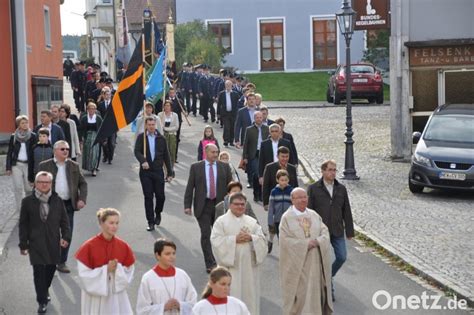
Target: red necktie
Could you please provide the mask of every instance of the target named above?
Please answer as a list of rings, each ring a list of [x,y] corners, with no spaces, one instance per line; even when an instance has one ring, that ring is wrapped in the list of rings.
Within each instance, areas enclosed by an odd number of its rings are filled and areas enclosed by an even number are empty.
[[[213,200],[214,199],[216,198],[215,181],[213,165],[211,162],[209,165],[210,169],[209,170],[209,184],[210,188],[209,195],[209,199]]]

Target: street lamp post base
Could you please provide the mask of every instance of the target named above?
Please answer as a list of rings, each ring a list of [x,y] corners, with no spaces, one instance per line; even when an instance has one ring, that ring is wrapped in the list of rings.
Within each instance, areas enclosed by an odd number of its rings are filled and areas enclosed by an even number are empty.
[[[343,180],[359,180],[360,178],[361,177],[357,176],[355,170],[344,170],[343,172],[343,176],[340,178]]]

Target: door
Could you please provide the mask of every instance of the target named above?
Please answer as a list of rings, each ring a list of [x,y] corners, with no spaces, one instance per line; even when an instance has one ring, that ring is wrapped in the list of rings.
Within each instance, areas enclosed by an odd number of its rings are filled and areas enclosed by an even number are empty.
[[[448,70],[443,72],[444,76],[444,90],[442,91],[444,98],[443,103],[461,103],[474,104],[474,69],[467,69],[465,70]]]
[[[337,27],[335,19],[313,19],[313,61],[314,69],[334,69],[337,65]]]
[[[283,20],[260,20],[260,62],[262,71],[269,70],[284,70],[284,41]]]

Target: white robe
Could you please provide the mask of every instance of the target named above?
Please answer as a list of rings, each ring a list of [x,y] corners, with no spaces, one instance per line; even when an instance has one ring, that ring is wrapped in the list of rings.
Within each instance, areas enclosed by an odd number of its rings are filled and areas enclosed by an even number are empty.
[[[148,315],[166,315],[171,314],[192,315],[192,308],[197,300],[197,293],[187,273],[183,269],[176,268],[176,273],[174,277],[159,277],[158,275],[153,269],[144,274],[142,278],[138,293],[136,310],[137,314]],[[180,305],[180,311],[164,311],[164,307],[166,303],[171,297],[179,301]],[[174,290],[174,295],[170,297],[169,294],[173,294]],[[166,287],[163,285],[163,281]]]
[[[214,315],[212,314],[219,315],[249,315],[251,314],[246,306],[243,302],[238,299],[231,296],[228,296],[227,304],[223,304],[213,305],[206,299],[201,300],[194,306],[192,310],[194,315]],[[253,314],[257,314],[259,313],[251,313]]]
[[[237,298],[241,299],[247,306],[251,314],[260,314],[260,289],[259,266],[264,260],[267,255],[268,250],[265,236],[261,227],[254,218],[244,214],[240,217],[236,217],[229,209],[227,213],[217,219],[213,226],[211,237],[212,250],[218,265],[227,267],[232,275],[231,290],[231,294]],[[253,237],[251,242],[236,244],[236,235],[244,228]]]
[[[89,268],[78,260],[78,264],[79,284],[81,288],[81,314],[87,315],[100,314],[108,315],[125,314],[134,314],[126,291],[133,278],[134,268],[134,264],[127,268],[118,262],[115,273],[108,274],[107,269],[107,265],[93,269]]]

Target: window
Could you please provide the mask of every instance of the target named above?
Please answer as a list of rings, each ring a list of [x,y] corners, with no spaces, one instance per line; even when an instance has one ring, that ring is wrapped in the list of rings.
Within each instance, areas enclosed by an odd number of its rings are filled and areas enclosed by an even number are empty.
[[[47,48],[51,48],[52,47],[51,40],[51,31],[50,16],[50,12],[49,7],[45,6],[44,7],[44,25],[45,41],[45,45]]]
[[[284,27],[283,20],[260,20],[260,51],[261,53],[260,58],[261,70],[284,70]]]
[[[337,27],[335,19],[313,19],[313,55],[314,67],[315,69],[328,68],[335,68],[337,65]]]
[[[208,27],[211,32],[215,35],[216,44],[222,47],[226,53],[232,53],[232,25],[231,21],[208,21]]]

